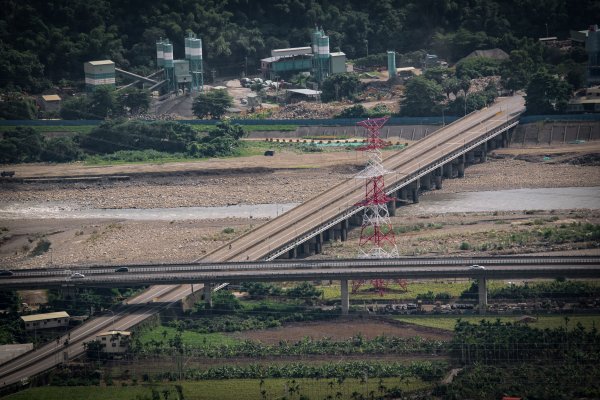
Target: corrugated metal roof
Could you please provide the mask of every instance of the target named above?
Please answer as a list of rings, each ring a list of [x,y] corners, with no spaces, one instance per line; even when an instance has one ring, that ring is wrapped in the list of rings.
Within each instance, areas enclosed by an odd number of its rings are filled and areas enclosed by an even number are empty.
[[[104,336],[112,336],[117,335],[126,336],[130,336],[131,334],[131,332],[129,331],[125,331],[114,330],[110,331],[104,332],[97,334],[97,337]]]
[[[346,54],[342,52],[333,52],[329,54],[333,57],[340,56],[345,56]]]
[[[289,89],[286,91],[296,93],[309,96],[312,96],[321,94],[321,91],[319,91],[308,89]]]
[[[103,65],[110,65],[114,64],[114,62],[110,60],[98,60],[96,61],[89,61],[89,64],[96,66]]]
[[[57,318],[68,318],[70,317],[68,313],[63,311],[64,312],[57,312],[41,314],[22,316],[21,319],[25,322],[32,322],[36,321],[52,319]]]
[[[56,95],[44,95],[43,94],[42,99],[47,102],[52,101],[59,101],[61,100],[60,96]]]

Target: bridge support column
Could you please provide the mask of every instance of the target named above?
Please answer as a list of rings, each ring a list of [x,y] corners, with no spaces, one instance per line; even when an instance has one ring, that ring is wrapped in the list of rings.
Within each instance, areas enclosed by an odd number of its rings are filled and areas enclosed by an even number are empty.
[[[214,286],[210,283],[205,283],[204,286],[203,291],[203,295],[204,301],[207,307],[212,308],[213,305],[212,300],[212,286]]]
[[[457,166],[457,175],[459,178],[463,178],[464,176],[465,164],[464,159],[459,159]]]
[[[508,137],[508,131],[504,131],[501,135],[502,147],[507,148],[509,144]]]
[[[392,200],[389,201],[387,205],[390,217],[391,216],[395,216],[396,214],[396,192],[395,192],[391,194]]]
[[[422,191],[427,190],[431,190],[431,173],[427,173],[420,178],[420,188]]]
[[[288,251],[288,258],[291,259],[296,259],[298,256],[298,252],[297,247],[294,247],[294,248]]]
[[[436,189],[438,190],[442,189],[442,183],[443,167],[441,167],[435,171],[434,180]]]
[[[342,315],[348,315],[349,309],[349,299],[348,280],[343,278],[340,282],[341,286],[341,307]]]
[[[478,279],[478,291],[479,313],[481,314],[485,314],[487,310],[487,285],[486,278],[482,277]]]
[[[474,164],[475,162],[475,152],[473,151],[468,151],[465,156],[466,160],[463,161],[467,164]]]
[[[407,193],[406,188],[403,188],[398,190],[398,196],[396,200],[397,205],[401,205],[407,202]]]
[[[444,164],[442,168],[443,170],[442,174],[444,178],[448,179],[452,178],[453,167],[452,162],[447,162],[449,163]]]
[[[310,255],[310,245],[309,241],[305,241],[300,245],[302,250],[302,254],[305,255]]]
[[[413,187],[412,190],[412,199],[413,203],[419,203],[419,192],[417,187]]]

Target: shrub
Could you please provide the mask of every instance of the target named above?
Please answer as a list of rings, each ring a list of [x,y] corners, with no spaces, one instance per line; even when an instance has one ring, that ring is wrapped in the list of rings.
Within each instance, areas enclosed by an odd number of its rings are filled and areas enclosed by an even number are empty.
[[[38,256],[48,251],[51,245],[50,241],[44,238],[44,239],[39,240],[38,242],[30,254],[30,257],[33,257]]]
[[[469,243],[467,242],[462,242],[460,246],[460,250],[469,250],[471,247]]]

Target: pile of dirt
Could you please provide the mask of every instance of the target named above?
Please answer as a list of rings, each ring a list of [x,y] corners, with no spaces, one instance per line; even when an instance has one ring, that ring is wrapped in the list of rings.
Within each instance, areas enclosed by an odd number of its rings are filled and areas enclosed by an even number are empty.
[[[302,102],[297,102],[299,103],[290,104],[280,108],[272,114],[272,119],[301,119],[306,118],[311,119],[332,118],[341,111],[343,107],[320,103]]]

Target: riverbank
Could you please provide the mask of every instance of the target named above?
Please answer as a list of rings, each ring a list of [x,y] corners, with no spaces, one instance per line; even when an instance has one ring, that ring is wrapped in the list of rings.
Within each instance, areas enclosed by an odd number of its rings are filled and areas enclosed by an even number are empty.
[[[353,176],[363,162],[355,152],[309,154],[281,153],[274,157],[252,157],[217,161],[202,166],[219,164],[216,168],[176,165],[143,165],[98,167],[96,173],[124,174],[137,170],[133,178],[125,182],[5,184],[0,185],[0,197],[3,202],[34,202],[43,203],[62,202],[84,208],[153,208],[302,202],[325,190],[341,180]],[[145,262],[187,262],[195,260],[267,220],[264,219],[238,219],[163,221],[136,221],[120,219],[66,219],[58,217],[50,219],[5,219],[0,221],[0,256],[6,268],[33,268],[82,264],[111,264]],[[426,194],[431,197],[470,191],[528,188],[585,187],[600,187],[600,171],[596,165],[581,165],[567,162],[557,163],[538,157],[527,161],[517,158],[528,152],[539,154],[539,149],[520,149],[517,155],[502,153],[514,149],[500,150],[485,163],[467,167],[465,178],[445,180],[443,189]],[[486,239],[479,244],[474,226],[493,217],[504,217],[504,221],[487,222],[486,232],[503,225],[511,226],[522,217],[532,224],[537,217],[521,212],[440,215],[426,219],[401,212],[393,219],[394,226],[410,224],[419,228],[402,234],[414,238],[404,245],[405,236],[398,237],[404,254],[437,255],[457,253],[462,241],[469,241],[478,246],[470,249],[484,255]],[[568,224],[573,222],[598,223],[598,214],[576,211],[577,219],[567,209],[545,217]],[[18,166],[38,175],[75,175],[80,165],[48,166]],[[336,244],[339,252],[328,251],[331,257],[356,254],[350,242],[343,245]],[[543,244],[536,242],[534,246],[514,247],[511,252],[545,252]],[[555,251],[599,251],[592,248],[578,249],[556,246]],[[443,247],[453,250],[444,253]],[[458,233],[468,235],[454,237]],[[457,218],[457,223],[448,223]]]

